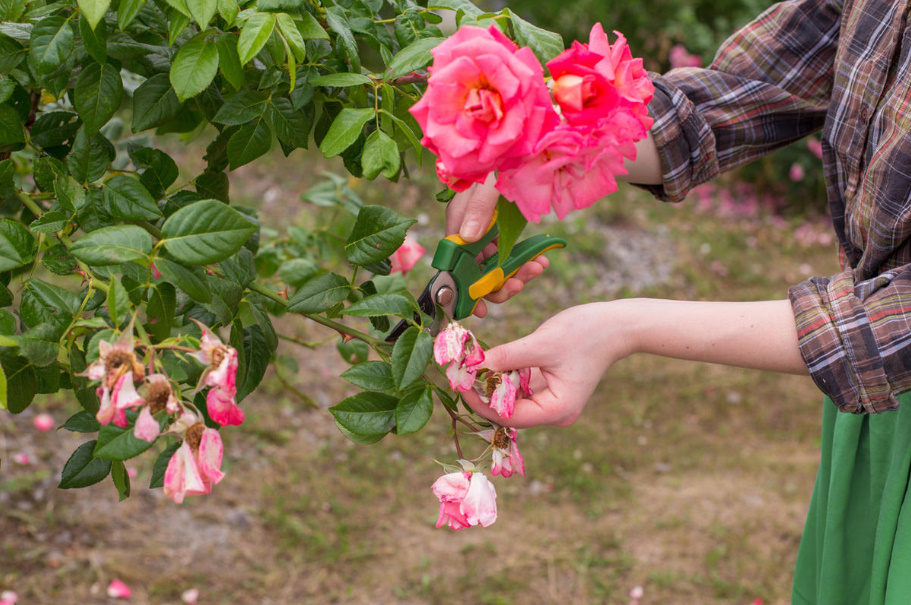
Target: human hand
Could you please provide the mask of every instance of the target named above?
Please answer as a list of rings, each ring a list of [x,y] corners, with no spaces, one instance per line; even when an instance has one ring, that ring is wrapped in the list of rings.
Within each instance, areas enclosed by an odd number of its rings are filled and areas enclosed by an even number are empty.
[[[610,303],[596,303],[569,308],[543,323],[535,332],[521,339],[495,347],[485,352],[484,366],[496,372],[532,368],[531,385],[534,395],[516,402],[514,414],[507,421],[502,418],[472,390],[462,393],[466,403],[477,413],[497,423],[519,428],[540,425],[570,426],[578,418],[598,384],[603,373],[617,361],[633,352],[631,340],[624,333],[625,326],[630,325],[616,311],[622,310],[623,306]]]
[[[458,233],[467,243],[477,241],[486,233],[494,214],[500,194],[494,187],[495,177],[491,172],[485,183],[472,185],[468,190],[456,194],[448,205],[446,212],[446,235]],[[506,281],[500,289],[488,295],[485,300],[499,304],[518,294],[526,284],[538,276],[550,265],[546,257],[540,256],[524,264],[515,275]],[[475,308],[474,315],[483,318],[487,313],[487,305],[482,299]],[[489,257],[497,251],[496,243],[490,243],[481,253],[481,259]]]

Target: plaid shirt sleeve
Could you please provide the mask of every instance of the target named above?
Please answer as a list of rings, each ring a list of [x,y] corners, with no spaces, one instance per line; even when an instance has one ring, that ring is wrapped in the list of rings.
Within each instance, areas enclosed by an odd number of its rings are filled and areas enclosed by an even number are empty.
[[[664,201],[681,201],[691,188],[716,176],[721,172],[748,162],[810,134],[823,126],[827,109],[840,23],[840,6],[831,0],[800,0],[776,4],[726,41],[708,68],[677,68],[662,76],[654,74],[655,94],[649,108],[655,120],[651,131],[659,150],[664,178],[664,185],[643,187]]]

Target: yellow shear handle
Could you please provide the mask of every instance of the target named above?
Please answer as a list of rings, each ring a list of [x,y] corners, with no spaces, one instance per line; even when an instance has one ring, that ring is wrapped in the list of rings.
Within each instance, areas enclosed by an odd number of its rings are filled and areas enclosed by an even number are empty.
[[[469,287],[469,296],[471,299],[478,300],[491,293],[500,290],[507,280],[515,275],[521,267],[521,266],[505,276],[502,267],[498,267],[483,276]],[[531,261],[547,251],[557,248],[562,248],[563,244],[555,244],[546,248],[533,257],[529,259],[526,263]]]

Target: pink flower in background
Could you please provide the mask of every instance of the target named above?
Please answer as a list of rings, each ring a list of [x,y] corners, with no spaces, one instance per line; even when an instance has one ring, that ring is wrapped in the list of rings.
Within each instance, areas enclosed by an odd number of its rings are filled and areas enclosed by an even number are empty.
[[[207,408],[211,419],[221,425],[241,425],[245,419],[245,413],[236,404],[236,376],[238,369],[238,353],[234,348],[224,344],[208,327],[197,321],[202,333],[199,352],[189,354],[207,367],[200,378],[199,389],[204,385],[211,387],[207,394]]]
[[[19,601],[17,593],[7,590],[0,593],[0,605],[16,605]]]
[[[400,272],[404,275],[413,268],[426,252],[424,248],[416,241],[407,236],[404,242],[391,257],[391,273]]]
[[[440,509],[436,527],[447,525],[452,529],[459,530],[478,525],[487,527],[496,521],[496,491],[491,482],[480,472],[460,472],[446,474],[434,482],[432,490],[440,501]]]
[[[118,579],[114,579],[107,588],[107,594],[110,598],[127,599],[131,599],[132,591],[125,583]]]
[[[452,389],[459,392],[464,392],[472,388],[479,365],[484,361],[484,352],[470,331],[453,322],[438,334],[434,343],[434,357],[437,363],[442,366],[449,364],[445,371]]]
[[[635,586],[630,592],[630,605],[639,605],[639,601],[644,595],[644,589],[640,586]]]
[[[199,595],[199,590],[196,588],[192,588],[184,591],[181,595],[181,599],[185,604],[190,605],[196,605]]]
[[[822,149],[822,144],[820,140],[813,138],[807,140],[807,147],[817,158],[822,159],[823,152]]]
[[[702,60],[700,56],[689,53],[685,46],[681,44],[677,44],[670,49],[669,56],[670,63],[672,68],[691,67],[702,67]]]
[[[29,456],[24,452],[18,452],[12,456],[13,459],[16,463],[24,466],[31,465],[33,462]]]
[[[793,163],[789,171],[789,177],[792,181],[797,182],[802,181],[805,176],[805,172],[803,166],[798,163]]]
[[[607,118],[619,108],[631,109],[636,106],[648,104],[654,92],[654,88],[643,66],[642,60],[633,58],[627,46],[625,37],[617,32],[617,41],[611,45],[600,23],[593,25],[588,44],[574,41],[571,47],[547,63],[554,82],[553,92],[566,120],[574,124],[595,125]],[[644,127],[650,127],[651,121],[646,112],[642,114]],[[637,110],[634,115],[641,115]]]
[[[530,152],[541,132],[558,121],[543,79],[543,70],[530,48],[519,48],[494,26],[486,29],[466,25],[431,51],[434,57],[425,94],[410,110],[423,130],[422,144],[442,160],[449,180],[463,187],[463,181],[482,183],[489,172]]]
[[[36,429],[42,432],[52,431],[56,423],[55,422],[52,416],[46,413],[42,413],[35,416],[33,420],[33,424]]]
[[[501,427],[494,430],[479,431],[477,435],[490,442],[492,447],[492,459],[491,474],[495,476],[499,475],[505,478],[510,478],[515,472],[525,477],[524,461],[519,451],[517,444],[518,430],[508,427]]]

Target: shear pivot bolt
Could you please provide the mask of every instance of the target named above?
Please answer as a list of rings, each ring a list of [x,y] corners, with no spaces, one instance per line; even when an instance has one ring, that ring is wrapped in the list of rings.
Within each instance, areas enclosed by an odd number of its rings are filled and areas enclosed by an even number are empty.
[[[437,303],[443,306],[448,305],[452,301],[453,297],[453,291],[448,287],[442,287],[437,293],[436,298]]]

